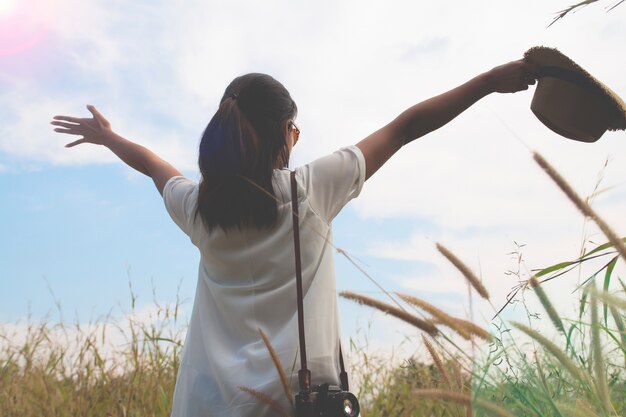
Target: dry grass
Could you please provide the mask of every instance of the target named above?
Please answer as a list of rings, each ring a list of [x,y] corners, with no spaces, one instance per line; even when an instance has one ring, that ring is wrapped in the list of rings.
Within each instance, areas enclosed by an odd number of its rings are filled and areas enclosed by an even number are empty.
[[[284,369],[270,341],[263,331],[259,328],[259,332],[270,355],[278,374],[286,397],[293,407],[293,397],[291,387],[288,378]]]
[[[435,320],[440,323],[453,330],[468,341],[471,337],[470,333],[454,318],[431,304],[416,297],[407,294],[397,293],[395,294],[406,302],[415,306],[423,310],[432,315]]]
[[[0,417],[53,416],[57,417],[84,416],[167,416],[170,412],[184,330],[178,322],[178,307],[159,307],[154,317],[155,321],[147,322],[132,313],[123,320],[111,322],[107,319],[87,325],[43,322],[37,325],[28,324],[13,331],[6,325],[0,327]]]
[[[436,246],[439,252],[455,266],[462,274],[470,284],[479,294],[483,299],[489,300],[490,297],[488,292],[482,282],[467,265],[463,263],[460,259],[449,250],[441,244],[437,243]]]
[[[339,295],[344,298],[355,301],[360,304],[369,306],[385,313],[391,315],[404,321],[425,332],[434,337],[438,334],[437,328],[431,323],[425,320],[423,320],[412,315],[403,310],[380,301],[348,291],[342,291]]]
[[[624,261],[626,261],[626,246],[623,241],[611,227],[601,218],[597,214],[586,201],[582,199],[556,170],[539,154],[535,152],[533,154],[534,159],[539,165],[584,215],[592,219],[616,249]]]
[[[260,391],[244,386],[237,387],[242,391],[247,393],[256,399],[260,402],[266,404],[278,415],[284,417],[292,417],[286,409],[279,404],[276,400],[272,398],[268,395]]]
[[[419,398],[431,398],[453,402],[467,406],[472,406],[479,409],[492,416],[499,417],[516,417],[515,415],[503,408],[495,404],[479,399],[472,399],[471,395],[455,391],[450,391],[438,389],[424,389],[412,391],[414,395]]]
[[[443,362],[441,358],[431,343],[423,335],[422,338],[423,342],[428,351],[430,356],[441,375],[446,384],[450,385],[451,381],[447,371],[444,366]]]
[[[593,368],[595,379],[595,386],[596,392],[605,413],[609,413],[614,412],[610,399],[609,391],[607,383],[606,366],[602,349],[602,343],[600,335],[600,324],[598,319],[597,300],[595,292],[591,292],[590,306],[591,312],[591,335],[592,357]]]

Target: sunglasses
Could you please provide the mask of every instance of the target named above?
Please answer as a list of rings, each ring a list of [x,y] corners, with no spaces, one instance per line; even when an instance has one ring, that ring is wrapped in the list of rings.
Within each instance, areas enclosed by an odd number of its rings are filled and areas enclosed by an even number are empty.
[[[293,131],[294,131],[295,135],[294,143],[298,141],[300,133],[300,130],[297,126],[293,121],[290,121],[291,126]]]

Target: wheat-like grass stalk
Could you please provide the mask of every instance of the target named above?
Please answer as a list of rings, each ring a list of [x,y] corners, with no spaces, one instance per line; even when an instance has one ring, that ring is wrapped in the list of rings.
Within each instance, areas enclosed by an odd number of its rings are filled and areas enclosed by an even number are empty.
[[[437,243],[436,246],[439,252],[451,262],[464,276],[467,280],[472,286],[479,294],[483,298],[487,300],[490,298],[489,294],[487,290],[484,286],[481,281],[474,273],[474,272],[449,250],[445,247],[439,243]]]
[[[471,339],[471,335],[452,317],[433,305],[425,301],[413,296],[396,292],[396,295],[406,302],[420,308],[430,314],[440,323],[450,328],[467,340]]]
[[[589,405],[582,401],[577,401],[573,404],[567,402],[561,401],[563,402],[556,402],[559,409],[565,411],[567,417],[599,417]]]
[[[626,299],[621,298],[611,294],[605,291],[599,291],[592,288],[591,292],[595,293],[596,297],[607,304],[621,309],[626,309]]]
[[[456,403],[477,408],[493,416],[500,417],[517,417],[507,410],[493,403],[480,399],[475,399],[473,402],[470,395],[461,392],[436,389],[419,389],[411,391],[416,397],[429,398],[455,402]]]
[[[443,362],[441,358],[432,345],[427,339],[426,337],[422,335],[422,340],[439,372],[447,385],[451,386],[451,381],[447,371],[444,366]]]
[[[579,381],[588,383],[589,381],[588,375],[579,369],[573,361],[555,344],[535,330],[523,324],[512,321],[512,325],[523,332],[546,348],[564,367],[573,377]]]
[[[265,333],[259,328],[258,330],[264,342],[277,371],[286,397],[293,407],[293,398],[291,388],[285,371],[271,343]]]
[[[465,330],[478,337],[486,341],[493,341],[493,336],[489,332],[481,327],[470,321],[462,319],[457,317],[453,317],[454,320],[458,322],[460,326],[462,326]]]
[[[593,220],[615,248],[618,252],[624,261],[626,261],[626,246],[623,241],[608,225],[602,218],[600,218],[587,202],[583,200],[553,167],[537,152],[533,152],[533,158],[567,196],[578,208],[583,214]]]
[[[564,334],[566,334],[562,321],[539,282],[534,275],[533,277],[530,278],[530,284],[549,317],[552,322],[557,330]]]
[[[612,408],[608,386],[606,380],[606,375],[604,357],[602,350],[602,343],[600,337],[600,325],[598,317],[597,304],[597,297],[595,291],[591,291],[590,303],[591,313],[591,341],[593,357],[593,366],[595,377],[595,384],[597,395],[601,402],[604,411],[608,413]]]
[[[464,385],[462,373],[461,368],[461,363],[460,365],[458,358],[454,358],[450,361],[455,381],[459,389],[462,389]]]
[[[434,337],[438,334],[438,329],[431,323],[425,320],[420,319],[398,308],[377,300],[364,296],[348,291],[342,291],[339,295],[344,298],[355,301],[360,304],[374,308],[391,315],[404,321],[425,332]]]
[[[621,344],[624,349],[626,349],[626,329],[620,313],[617,308],[611,305],[609,308],[614,321],[618,330],[620,334]]]
[[[255,398],[261,402],[268,405],[275,413],[283,417],[291,417],[288,411],[274,399],[268,395],[262,392],[249,387],[243,386],[237,386],[240,390],[247,393]]]

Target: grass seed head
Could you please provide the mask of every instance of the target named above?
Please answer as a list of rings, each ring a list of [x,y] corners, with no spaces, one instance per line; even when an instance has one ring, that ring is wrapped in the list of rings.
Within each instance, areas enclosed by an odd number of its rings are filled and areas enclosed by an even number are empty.
[[[402,300],[419,308],[420,308],[430,314],[440,323],[450,328],[467,340],[471,339],[471,335],[452,317],[428,302],[409,295],[395,292]]]
[[[569,373],[578,381],[584,383],[588,383],[590,379],[587,374],[583,371],[568,357],[566,353],[555,344],[535,330],[523,324],[516,322],[511,322],[513,326],[520,330],[539,343],[558,360]]]
[[[592,289],[590,298],[591,320],[591,341],[593,364],[593,368],[595,376],[595,385],[597,396],[600,400],[603,408],[606,413],[609,413],[612,408],[609,392],[606,379],[606,371],[604,357],[602,350],[602,343],[600,335],[600,329],[601,325],[599,321],[597,307],[597,293]]]
[[[533,276],[530,280],[530,284],[549,317],[552,322],[557,330],[561,332],[562,334],[566,334],[562,321],[560,317],[554,308],[547,295],[541,286],[538,280]]]
[[[600,218],[587,202],[582,199],[556,170],[537,152],[533,152],[533,158],[538,164],[585,216],[591,218],[605,235],[618,252],[624,261],[626,261],[626,246],[623,240],[619,238],[617,234],[612,230],[604,220]]]
[[[424,344],[428,351],[434,363],[446,384],[451,386],[451,381],[449,376],[444,366],[443,362],[441,358],[430,342],[426,337],[422,335],[422,339]]]
[[[482,282],[467,265],[466,265],[455,255],[445,247],[437,242],[436,246],[439,252],[451,262],[464,276],[467,280],[472,286],[479,294],[483,299],[489,300],[490,296],[487,290],[482,283]]]
[[[267,405],[277,414],[283,417],[291,417],[289,412],[280,404],[276,400],[272,398],[268,395],[260,391],[244,386],[237,386],[240,390],[247,393],[261,402]]]
[[[286,397],[291,403],[293,406],[293,398],[291,388],[285,371],[271,343],[268,338],[262,330],[258,329],[259,332],[264,342],[277,371]]]
[[[486,341],[493,341],[493,336],[489,332],[481,327],[470,321],[455,317],[453,318],[463,329],[471,334],[480,338]]]
[[[418,318],[398,308],[377,300],[364,296],[348,291],[342,291],[339,295],[344,298],[355,301],[360,304],[374,308],[391,315],[404,321],[425,332],[434,337],[438,334],[438,329],[430,322]]]

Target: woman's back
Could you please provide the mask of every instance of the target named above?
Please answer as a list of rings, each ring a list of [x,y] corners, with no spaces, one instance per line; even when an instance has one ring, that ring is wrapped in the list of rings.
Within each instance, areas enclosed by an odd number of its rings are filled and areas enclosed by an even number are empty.
[[[278,378],[278,374],[259,333],[259,328],[267,334],[288,375],[292,375],[293,390],[297,393],[298,338],[293,233],[289,170],[274,170],[273,184],[278,207],[278,222],[274,228],[261,230],[253,228],[233,229],[226,232],[219,228],[209,231],[194,214],[198,185],[183,177],[172,178],[164,188],[164,201],[171,216],[202,253],[195,301],[178,377],[172,416],[260,416],[273,414],[265,405],[238,388],[244,386],[266,393],[288,408],[288,403]],[[297,174],[303,273],[304,311],[308,359],[314,384],[326,382],[339,385],[339,333],[332,245],[331,221],[344,205],[359,193],[365,177],[365,164],[361,152],[355,147],[343,149],[296,170]]]

